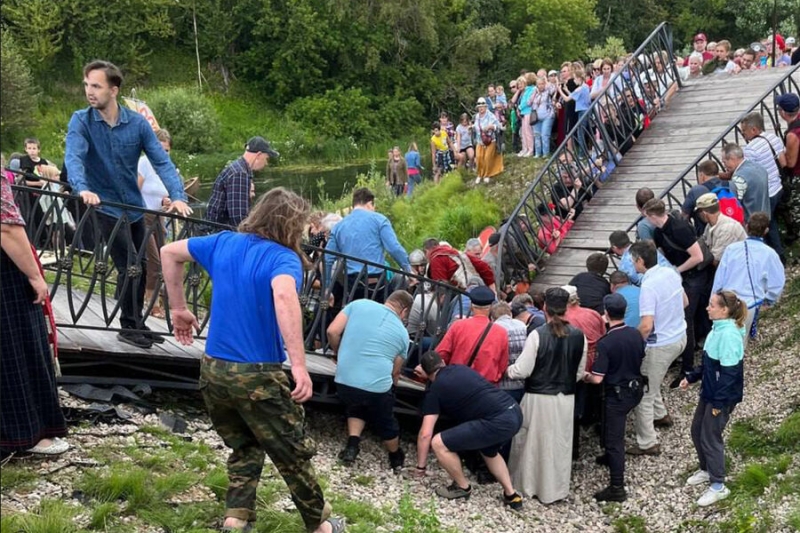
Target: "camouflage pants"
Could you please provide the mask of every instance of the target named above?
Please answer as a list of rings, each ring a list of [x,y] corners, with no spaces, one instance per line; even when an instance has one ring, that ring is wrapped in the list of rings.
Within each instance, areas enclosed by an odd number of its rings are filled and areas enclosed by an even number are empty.
[[[267,454],[290,489],[291,496],[309,532],[313,531],[330,516],[331,508],[325,501],[311,462],[316,444],[304,433],[304,409],[290,398],[289,380],[279,364],[255,364],[233,363],[204,356],[199,384],[215,430],[232,450],[227,463],[229,480],[229,486],[226,497],[226,516],[255,522],[256,490]]]

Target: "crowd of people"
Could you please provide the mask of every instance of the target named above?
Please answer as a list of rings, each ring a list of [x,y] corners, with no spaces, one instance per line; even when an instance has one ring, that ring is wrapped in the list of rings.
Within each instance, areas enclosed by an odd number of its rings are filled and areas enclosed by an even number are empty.
[[[345,522],[332,516],[312,467],[313,444],[305,433],[301,403],[311,398],[312,386],[305,361],[302,310],[298,294],[314,254],[324,254],[323,266],[312,277],[332,304],[325,339],[337,362],[335,380],[347,419],[346,441],[339,458],[346,465],[356,465],[363,431],[368,425],[386,445],[389,468],[422,477],[428,473],[430,450],[452,481],[435,492],[444,499],[468,498],[473,488],[462,467],[462,459],[485,480],[501,483],[504,504],[518,511],[527,497],[550,503],[567,498],[580,427],[599,424],[603,454],[596,459],[610,469],[609,485],[594,496],[599,501],[625,501],[625,456],[660,455],[659,433],[675,423],[660,393],[671,365],[680,358],[680,370],[670,386],[684,388],[703,380],[691,432],[700,468],[686,483],[709,486],[697,502],[707,506],[726,497],[723,430],[743,392],[743,369],[748,337],[755,334],[759,313],[777,302],[784,287],[783,246],[795,236],[779,234],[775,218],[782,194],[793,191],[800,176],[800,98],[790,92],[775,99],[788,131],[785,140],[766,132],[760,114],[747,115],[740,125],[748,145],[726,145],[721,158],[725,171],[712,162],[704,163],[680,213],[671,213],[650,189],[639,189],[634,199],[643,216],[634,243],[623,230],[609,234],[610,249],[619,256],[618,269],[608,276],[609,257],[601,252],[588,257],[585,270],[565,286],[518,292],[496,285],[499,232],[486,245],[471,239],[463,251],[432,237],[407,254],[387,218],[375,211],[375,195],[367,189],[354,190],[352,211],[344,217],[318,212],[310,219],[308,202],[283,188],[273,189],[253,203],[252,174],[278,155],[263,137],[250,138],[241,157],[224,168],[215,183],[206,218],[215,225],[205,235],[166,244],[151,260],[160,262],[176,340],[191,344],[199,322],[186,306],[182,284],[185,263],[198,262],[213,280],[211,314],[199,385],[215,428],[231,450],[225,528],[247,532],[256,518],[256,486],[267,454],[285,479],[308,532],[341,533]],[[165,131],[157,135],[142,117],[116,103],[123,76],[114,64],[97,60],[84,67],[84,87],[89,107],[74,114],[68,127],[64,175],[73,193],[97,211],[97,233],[105,238],[118,273],[120,341],[145,349],[164,338],[147,330],[142,313],[147,285],[132,279],[131,260],[147,272],[149,254],[130,255],[132,249],[163,244],[141,212],[118,207],[122,204],[192,214],[179,176],[168,155],[171,140]],[[3,351],[2,453],[61,454],[68,448],[40,304],[48,290],[24,232],[8,180],[2,179],[2,267],[18,274],[3,277],[3,331],[19,332],[18,342]],[[527,74],[511,83],[511,99],[496,85],[478,100],[476,117],[463,116],[452,140],[445,115],[434,125],[431,146],[434,169],[446,170],[452,162],[476,167],[477,181],[487,181],[502,171],[502,132],[519,130],[520,156],[547,156],[550,148],[544,131],[574,111],[577,122],[621,62],[600,61],[590,90],[581,64],[565,64],[560,73]],[[414,466],[408,470],[394,411],[394,387],[403,374],[427,383]],[[567,172],[540,214],[554,221],[537,235],[543,249],[562,238],[581,209],[580,181]],[[640,101],[642,116],[628,128],[643,127],[648,110],[671,96],[666,56],[654,54],[639,93],[626,81],[616,98]],[[387,183],[400,195],[422,174],[419,152],[413,144],[405,155],[395,146],[387,163]],[[26,184],[53,172],[34,139],[26,140],[27,155],[18,159]],[[593,130],[575,142],[575,158],[602,158]],[[631,411],[635,412],[635,444],[625,448],[625,421]],[[387,253],[407,275],[385,276]],[[452,286],[460,296],[449,301],[438,285]],[[292,384],[280,366],[289,355]],[[336,269],[339,253],[351,258],[343,269]],[[335,294],[337,285],[352,287],[348,296]],[[316,250],[302,249],[304,234]],[[123,218],[130,231],[114,231]],[[523,224],[514,231],[533,232],[533,226]],[[461,149],[466,138],[481,141]],[[628,120],[611,114],[599,120]]]

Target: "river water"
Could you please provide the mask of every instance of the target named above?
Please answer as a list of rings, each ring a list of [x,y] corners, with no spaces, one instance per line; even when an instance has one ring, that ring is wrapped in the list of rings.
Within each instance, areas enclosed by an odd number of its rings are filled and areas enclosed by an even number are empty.
[[[321,192],[331,199],[338,199],[344,194],[348,194],[355,184],[358,175],[367,173],[371,169],[372,163],[360,163],[336,167],[293,167],[283,168],[279,166],[269,166],[255,175],[256,192],[257,196],[275,187],[282,186],[288,188],[315,203],[319,200]],[[203,182],[198,195],[198,199],[204,202],[208,200],[213,186],[213,181]],[[385,170],[385,160],[381,160],[374,163],[376,170],[382,174]],[[423,159],[423,167],[430,169],[430,161]]]

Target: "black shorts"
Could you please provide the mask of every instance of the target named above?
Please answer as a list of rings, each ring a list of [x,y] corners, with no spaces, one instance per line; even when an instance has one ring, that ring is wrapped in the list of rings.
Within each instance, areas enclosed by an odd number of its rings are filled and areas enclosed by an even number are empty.
[[[375,393],[336,383],[338,396],[345,407],[345,413],[348,418],[355,418],[367,422],[373,431],[383,440],[390,440],[399,436],[399,424],[393,413],[395,398],[392,390],[382,393]]]
[[[474,146],[470,145],[464,148],[459,150],[459,153],[463,154],[464,153],[469,149],[472,149],[474,152]]]
[[[477,450],[486,457],[495,457],[503,444],[513,438],[521,427],[523,418],[520,406],[515,401],[504,412],[491,418],[468,421],[444,431],[440,434],[443,442],[447,449],[454,452],[471,451]]]

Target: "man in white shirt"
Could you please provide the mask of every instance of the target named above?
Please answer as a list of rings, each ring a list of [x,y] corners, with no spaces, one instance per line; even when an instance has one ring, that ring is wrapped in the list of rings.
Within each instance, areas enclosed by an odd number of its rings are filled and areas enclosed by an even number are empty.
[[[655,427],[670,427],[673,422],[664,404],[661,392],[661,386],[669,366],[683,352],[687,341],[684,309],[688,304],[688,299],[683,289],[681,277],[675,270],[658,265],[655,245],[650,241],[639,241],[631,246],[630,251],[637,271],[643,274],[639,303],[641,321],[638,328],[646,342],[645,356],[641,369],[642,375],[647,376],[649,383],[647,390],[636,409],[635,431],[637,443],[625,451],[632,455],[659,455],[661,451]]]
[[[747,144],[743,149],[745,159],[758,164],[766,170],[768,175],[768,189],[770,208],[770,229],[764,241],[777,252],[780,257],[783,253],[775,212],[783,194],[781,178],[779,168],[787,166],[784,144],[780,137],[770,132],[765,132],[763,117],[759,112],[752,112],[744,117],[740,123],[740,127]]]

